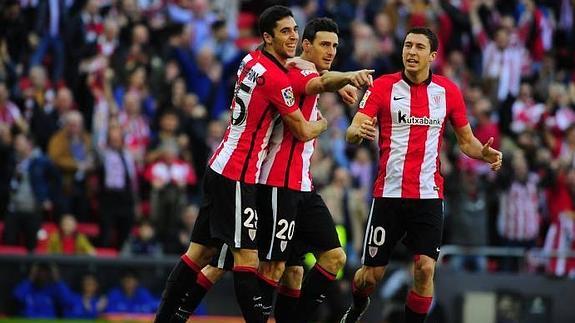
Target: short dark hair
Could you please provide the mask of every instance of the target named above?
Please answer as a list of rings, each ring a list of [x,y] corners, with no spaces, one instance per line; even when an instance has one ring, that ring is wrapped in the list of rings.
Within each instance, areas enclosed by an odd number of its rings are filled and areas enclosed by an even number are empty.
[[[416,27],[411,29],[407,32],[403,42],[404,44],[406,37],[410,34],[421,34],[427,37],[430,43],[431,51],[432,52],[437,51],[438,49],[438,39],[436,34],[430,29],[426,27]]]
[[[276,26],[277,22],[278,21],[286,17],[293,17],[292,11],[287,7],[279,5],[275,5],[270,7],[263,11],[259,18],[258,25],[260,34],[263,38],[263,33],[267,33],[273,36],[273,30]]]
[[[328,32],[332,32],[338,34],[339,30],[337,24],[333,20],[329,18],[322,17],[320,18],[315,18],[309,21],[306,25],[303,34],[302,40],[306,39],[311,42],[313,42],[316,36],[316,33],[322,31]]]

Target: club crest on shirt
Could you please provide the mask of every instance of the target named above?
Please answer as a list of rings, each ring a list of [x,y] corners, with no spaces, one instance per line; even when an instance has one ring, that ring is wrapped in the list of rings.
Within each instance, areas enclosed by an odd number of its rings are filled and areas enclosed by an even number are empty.
[[[311,74],[315,72],[314,71],[305,69],[300,71],[303,76],[306,77]]]
[[[281,252],[284,252],[287,246],[287,241],[282,241],[281,240],[280,245]]]
[[[436,95],[432,97],[432,102],[433,102],[435,106],[439,106],[441,104],[442,96],[440,95]]]
[[[248,232],[248,234],[251,240],[254,241],[256,237],[256,232],[258,232],[254,229],[249,229]]]
[[[295,103],[295,99],[291,85],[290,87],[287,87],[281,90],[282,96],[287,106],[290,107],[294,105]]]
[[[369,90],[367,90],[364,95],[362,99],[359,104],[359,108],[362,109],[364,108],[367,100],[371,93],[371,91]]]
[[[376,256],[378,252],[378,247],[370,246],[369,247],[369,254],[372,258]]]

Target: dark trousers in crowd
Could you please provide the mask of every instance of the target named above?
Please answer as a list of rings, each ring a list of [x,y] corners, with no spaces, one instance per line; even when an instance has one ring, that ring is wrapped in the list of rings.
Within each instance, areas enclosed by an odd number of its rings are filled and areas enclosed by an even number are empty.
[[[132,227],[134,223],[135,211],[133,197],[125,192],[103,191],[100,208],[100,246],[105,247],[114,247],[121,248],[123,244],[129,236]]]
[[[25,247],[30,251],[33,251],[36,247],[38,230],[40,229],[42,220],[40,212],[8,212],[5,219],[4,236],[4,242],[8,245],[20,245],[22,241],[21,238],[22,236]]]

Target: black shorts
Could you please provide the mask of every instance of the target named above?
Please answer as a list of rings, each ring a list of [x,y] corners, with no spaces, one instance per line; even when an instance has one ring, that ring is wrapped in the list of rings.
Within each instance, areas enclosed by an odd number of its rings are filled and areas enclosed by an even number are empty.
[[[230,248],[227,244],[223,244],[219,247],[218,251],[210,263],[211,266],[224,270],[228,271],[232,270],[234,266],[234,262],[233,255]]]
[[[383,266],[387,265],[395,245],[401,240],[412,253],[425,255],[437,260],[440,248],[443,226],[443,199],[413,199],[391,198],[373,198],[365,233],[362,258],[362,264],[369,266]]]
[[[331,214],[318,192],[303,192],[266,186],[261,186],[258,193],[258,211],[260,215],[259,247],[260,261],[284,261],[289,260],[290,264],[296,262],[305,252],[321,252],[340,247],[339,240]]]
[[[258,215],[256,211],[256,196],[257,190],[256,185],[243,183],[229,179],[217,173],[208,167],[204,177],[203,186],[204,197],[192,235],[191,241],[202,245],[217,246],[224,242],[233,248],[250,249],[257,249]]]
[[[331,214],[320,195],[315,192],[301,192],[280,188],[274,188],[267,186],[259,186],[258,199],[259,226],[258,231],[259,255],[260,261],[287,261],[286,266],[293,266],[302,265],[304,254],[308,252],[319,253],[341,247],[335,226]],[[233,258],[228,246],[222,245],[210,265],[227,270],[233,269]],[[273,220],[274,208],[276,217],[275,228],[273,228]]]

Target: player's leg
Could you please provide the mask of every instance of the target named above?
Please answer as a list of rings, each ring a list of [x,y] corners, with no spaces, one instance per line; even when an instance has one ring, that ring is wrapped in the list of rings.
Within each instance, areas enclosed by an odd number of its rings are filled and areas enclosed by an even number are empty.
[[[405,230],[399,214],[402,204],[400,199],[376,198],[372,203],[366,227],[364,239],[362,258],[362,267],[355,274],[352,283],[352,287],[353,303],[341,320],[342,323],[357,322],[365,312],[370,302],[369,297],[374,290],[378,283],[383,277],[392,252],[396,244],[404,234]]]
[[[414,279],[413,289],[409,291],[406,301],[405,312],[405,322],[410,323],[417,323],[424,322],[432,302],[433,292],[433,279],[436,261],[439,254],[442,233],[443,221],[443,204],[442,200],[436,199],[414,200],[406,211],[407,221],[407,233],[404,242],[409,249],[415,254],[414,261],[413,277]]]
[[[296,230],[297,239],[309,250],[313,250],[317,258],[316,264],[309,270],[303,282],[300,299],[298,306],[300,315],[299,321],[306,321],[310,320],[320,304],[325,300],[325,296],[327,291],[334,282],[339,271],[345,264],[346,256],[341,246],[332,216],[321,197],[315,192],[308,192],[303,202],[301,203],[298,215],[298,224]]]
[[[196,309],[209,290],[226,272],[231,270],[233,266],[233,257],[227,245],[223,244],[220,248],[215,257],[213,257],[211,263],[203,268],[197,275],[196,281],[190,285],[188,291],[184,296],[182,303],[176,310],[175,314],[171,318],[170,323],[186,322],[189,317]]]
[[[277,323],[292,323],[297,321],[298,306],[303,278],[304,272],[303,266],[300,264],[293,264],[288,261],[287,266],[280,281],[274,312],[274,315]]]
[[[297,206],[301,198],[301,192],[285,189],[261,185],[258,190],[258,212],[260,212],[259,233],[258,243],[260,255],[259,277],[260,281],[260,288],[263,298],[263,306],[265,314],[269,315],[271,312],[274,294],[285,269],[285,265],[292,248],[292,240],[295,233],[297,210]]]
[[[197,279],[197,275],[200,271],[210,260],[215,253],[215,248],[208,246],[210,237],[204,233],[209,232],[208,209],[202,208],[196,222],[195,228],[192,240],[188,249],[175,266],[168,277],[156,315],[155,322],[158,323],[170,322],[171,318],[178,310],[182,304],[181,299],[184,298],[186,293],[189,293],[189,288],[194,285]]]

